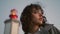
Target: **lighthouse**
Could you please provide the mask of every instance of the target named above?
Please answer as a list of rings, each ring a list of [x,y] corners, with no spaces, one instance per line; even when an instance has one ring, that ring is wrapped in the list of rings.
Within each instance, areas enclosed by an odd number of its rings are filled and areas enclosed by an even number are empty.
[[[4,23],[5,23],[4,34],[18,34],[20,22],[17,18],[18,18],[17,14],[17,10],[16,9],[12,9],[10,12],[9,19],[5,20]]]

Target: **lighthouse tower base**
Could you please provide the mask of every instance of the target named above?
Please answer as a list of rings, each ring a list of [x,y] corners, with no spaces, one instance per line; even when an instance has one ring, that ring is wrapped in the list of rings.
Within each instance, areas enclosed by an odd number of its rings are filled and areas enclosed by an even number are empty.
[[[5,23],[5,27],[4,34],[18,34],[19,28],[19,23],[21,23],[17,20],[16,20],[9,19],[4,22]]]

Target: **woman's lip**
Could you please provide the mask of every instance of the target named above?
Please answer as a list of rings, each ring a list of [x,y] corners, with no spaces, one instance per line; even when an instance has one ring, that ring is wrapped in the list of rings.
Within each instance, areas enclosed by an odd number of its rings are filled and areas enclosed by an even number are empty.
[[[41,19],[43,18],[39,18],[39,20]]]
[[[40,18],[39,18],[40,21],[44,19]]]

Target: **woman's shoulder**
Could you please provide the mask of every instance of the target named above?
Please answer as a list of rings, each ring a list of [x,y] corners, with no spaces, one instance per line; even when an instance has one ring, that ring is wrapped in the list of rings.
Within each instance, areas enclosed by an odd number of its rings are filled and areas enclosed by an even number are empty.
[[[60,30],[56,27],[55,28],[54,24],[46,24],[45,27],[46,30],[49,30],[55,33],[56,34],[60,34]]]
[[[46,23],[44,26],[45,29],[48,30],[49,30],[54,27],[54,24],[52,24]]]

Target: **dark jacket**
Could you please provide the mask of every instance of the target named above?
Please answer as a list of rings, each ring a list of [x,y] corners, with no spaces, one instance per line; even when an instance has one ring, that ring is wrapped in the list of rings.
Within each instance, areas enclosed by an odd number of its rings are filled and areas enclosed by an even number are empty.
[[[60,32],[56,27],[51,24],[45,24],[44,26],[40,27],[40,31],[35,32],[34,34],[60,34]],[[32,34],[30,33],[26,33],[25,31],[25,34]]]

